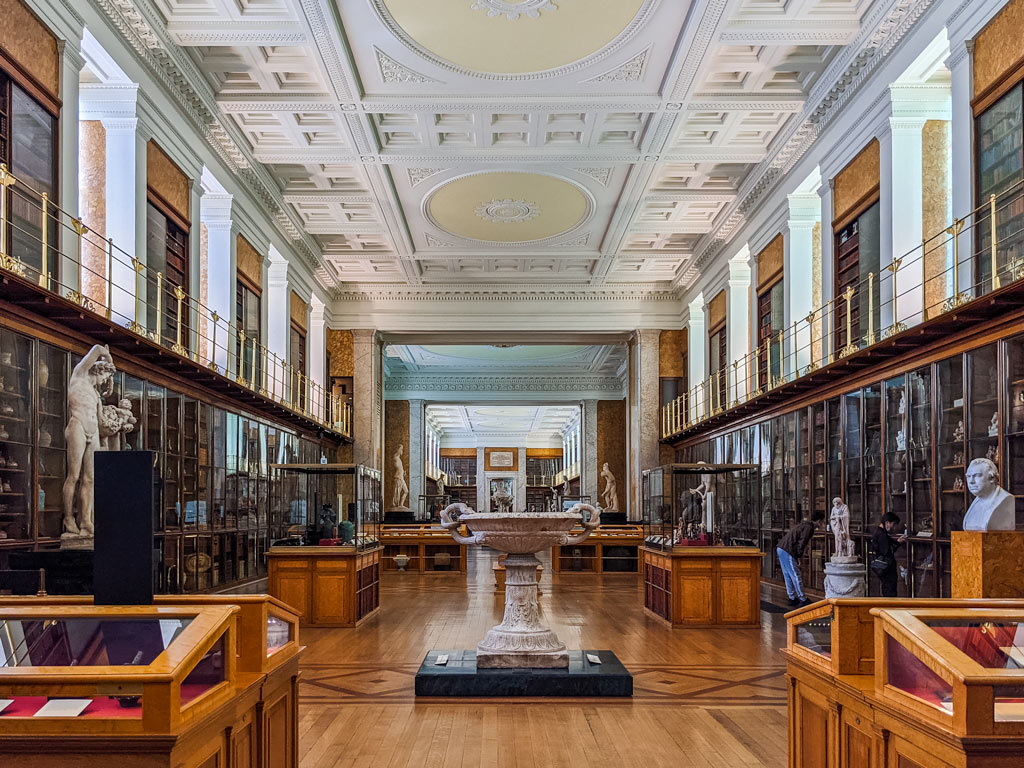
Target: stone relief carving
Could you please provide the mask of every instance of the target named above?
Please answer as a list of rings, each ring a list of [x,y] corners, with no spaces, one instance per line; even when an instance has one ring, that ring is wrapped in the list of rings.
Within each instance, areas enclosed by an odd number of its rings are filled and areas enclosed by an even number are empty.
[[[508,2],[504,0],[476,0],[470,7],[474,10],[485,11],[489,17],[495,18],[503,15],[509,20],[514,21],[525,15],[530,18],[539,18],[541,10],[548,11],[557,10],[557,5],[551,0],[520,0],[520,2]]]
[[[439,82],[434,79],[416,72],[392,58],[375,47],[374,49],[383,83],[424,83]]]
[[[636,55],[620,66],[584,81],[588,83],[611,82],[636,82],[642,79],[650,47]]]
[[[531,202],[508,198],[501,200],[492,200],[478,205],[475,210],[477,216],[491,222],[502,223],[520,223],[537,217],[540,213],[538,206]]]

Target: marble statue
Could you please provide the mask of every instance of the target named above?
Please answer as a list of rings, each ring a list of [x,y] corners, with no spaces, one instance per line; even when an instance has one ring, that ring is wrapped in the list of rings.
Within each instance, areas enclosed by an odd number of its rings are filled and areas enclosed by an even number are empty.
[[[403,460],[403,455],[404,445],[399,445],[393,457],[393,465],[394,473],[392,501],[392,510],[404,511],[409,509],[408,506],[409,488],[405,476],[405,470]]]
[[[964,439],[965,434],[965,430],[963,420],[958,420],[958,425],[954,428],[953,437],[953,441],[960,441]]]
[[[998,412],[994,412],[987,430],[988,436],[993,437],[997,437],[999,432],[999,421]]]
[[[973,460],[968,466],[966,474],[967,487],[975,498],[968,510],[963,522],[963,530],[974,531],[1015,530],[1015,500],[1013,496],[998,485],[998,471],[995,464],[987,458],[979,458]]]
[[[497,484],[491,498],[492,511],[501,514],[510,514],[513,499],[510,493],[506,483],[502,482]]]
[[[904,430],[900,429],[897,433],[896,438],[896,446],[898,451],[902,451],[906,450],[906,435]]]
[[[603,505],[605,510],[611,512],[618,512],[617,486],[616,479],[610,470],[607,462],[604,462],[600,475],[606,480],[605,488],[602,494]]]
[[[440,497],[445,495],[445,487],[444,474],[440,473],[436,482],[437,488],[437,493]]]
[[[906,413],[906,394],[902,390],[898,407],[898,413],[902,415]]]
[[[131,402],[127,399],[121,399],[117,405],[103,405],[100,414],[99,430],[101,448],[105,450],[117,451],[124,450],[127,446],[127,434],[133,430],[137,421],[131,410]]]
[[[104,411],[103,398],[112,394],[115,369],[108,346],[94,345],[73,370],[68,383],[68,408],[70,416],[64,432],[67,451],[67,473],[63,486],[63,524],[62,545],[66,548],[87,546],[93,537],[94,473],[94,452],[105,447],[102,426]]]
[[[850,510],[840,497],[834,497],[830,517],[830,525],[834,538],[834,552],[833,559],[840,561],[845,558],[850,558],[854,556],[854,544],[850,536],[849,528],[850,520]]]

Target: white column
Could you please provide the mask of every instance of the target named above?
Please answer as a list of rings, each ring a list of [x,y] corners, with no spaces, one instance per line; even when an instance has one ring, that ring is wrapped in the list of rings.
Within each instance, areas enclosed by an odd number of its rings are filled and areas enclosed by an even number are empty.
[[[60,187],[57,202],[66,213],[78,218],[79,130],[79,101],[80,71],[86,62],[79,49],[80,41],[61,40],[57,43],[61,57],[61,111],[59,125],[60,162],[59,181]],[[62,292],[79,290],[81,286],[79,265],[77,257],[77,236],[71,227],[69,221],[63,221],[64,226],[57,227],[62,256],[58,271]],[[107,212],[109,218],[112,212],[108,207]]]
[[[231,217],[232,195],[209,193],[204,196],[200,220],[207,228],[207,288],[208,334],[211,344],[213,339],[213,327],[212,312],[218,315],[216,339],[217,347],[212,356],[218,367],[224,371],[235,370],[236,351],[233,335],[237,324],[235,295],[236,271],[236,238]],[[197,230],[195,240],[199,239]],[[232,330],[229,337],[229,325]]]
[[[923,320],[924,290],[924,255],[921,250],[923,226],[923,130],[926,119],[918,117],[889,117],[890,132],[888,137],[879,137],[882,144],[882,157],[890,159],[891,169],[888,175],[883,163],[881,170],[882,189],[891,188],[890,207],[882,200],[882,213],[889,211],[890,229],[882,222],[883,244],[881,252],[881,330],[900,322],[909,325],[919,324]],[[894,280],[891,271],[886,268],[893,259],[904,258]],[[884,240],[887,231],[891,240],[891,250],[886,250]],[[894,101],[894,113],[898,107]],[[862,304],[861,313],[866,312]]]
[[[307,357],[310,386],[310,395],[311,411],[315,417],[322,419],[326,418],[325,405],[325,395],[327,382],[326,375],[326,322],[325,315],[326,305],[314,292],[311,297],[308,324],[308,333],[307,337],[308,347]]]
[[[424,454],[426,445],[426,434],[425,405],[423,399],[411,399],[409,403],[409,431],[408,435],[409,457],[409,480],[410,506],[418,511],[419,496],[424,494]]]
[[[136,125],[135,140],[135,161],[134,203],[128,211],[134,211],[135,222],[134,231],[135,237],[134,250],[136,258],[141,264],[147,264],[148,169],[147,164],[147,145],[153,134],[149,125],[141,117]],[[137,280],[137,292],[143,303],[147,300],[147,282],[141,275]],[[139,320],[144,324],[146,319],[144,314]],[[108,209],[108,229],[111,217]]]
[[[727,384],[726,406],[743,399],[747,391],[747,382],[750,378],[752,371],[746,369],[742,360],[751,349],[750,338],[751,316],[750,307],[751,303],[752,259],[748,245],[744,245],[738,254],[729,260],[729,273],[726,298],[727,305],[726,320],[727,359],[725,363],[725,372]],[[733,365],[734,361],[741,361],[739,367],[734,371]]]
[[[517,469],[515,481],[515,496],[513,509],[516,511],[526,511],[527,484],[526,473],[526,447],[517,447]]]
[[[183,308],[189,319],[189,339],[183,339],[183,344],[190,352],[198,349],[199,315],[199,299],[201,295],[201,283],[203,278],[201,266],[201,247],[200,224],[202,213],[202,200],[204,191],[198,174],[190,180],[190,195],[189,206],[190,234],[188,240],[189,260],[188,297]],[[234,281],[232,278],[232,289]]]
[[[971,60],[974,46],[971,40],[957,46],[951,45],[952,54],[946,63],[951,72],[952,112],[951,136],[952,152],[952,204],[954,216],[963,216],[974,208],[973,191],[974,187],[973,136],[974,119],[971,104],[973,89]],[[965,228],[959,238],[959,288],[962,293],[972,285],[974,275],[972,231]],[[947,273],[947,295],[952,296],[953,290],[952,271]],[[952,249],[947,257],[952,268]]]
[[[700,418],[705,412],[704,396],[699,386],[707,377],[708,345],[706,326],[705,300],[702,291],[688,304],[688,318],[686,322],[688,345],[688,387],[692,397],[689,404],[690,419]]]
[[[381,409],[379,380],[381,360],[379,344],[376,331],[372,329],[354,329],[353,334],[354,369],[353,386],[353,427],[354,449],[353,454],[355,463],[376,467],[380,465],[381,424],[380,418]]]
[[[280,400],[286,397],[288,378],[286,365],[288,360],[290,319],[290,302],[288,276],[288,263],[280,253],[271,244],[266,295],[266,302],[268,306],[267,345],[271,355],[269,370],[271,377],[268,387],[273,398]],[[355,416],[363,409],[354,409]]]
[[[805,320],[809,313],[817,308],[813,306],[814,246],[814,228],[821,220],[821,201],[817,194],[793,194],[788,196],[789,215],[788,230],[784,237],[784,289],[786,296],[786,309],[785,324],[787,328],[796,327],[796,331],[792,338],[787,339],[786,358],[788,376],[799,374],[811,361],[812,325]]]
[[[479,446],[477,449],[476,473],[477,477],[477,494],[476,511],[486,511],[489,509],[488,486],[485,474],[485,449]]]
[[[583,437],[582,442],[582,480],[581,484],[582,494],[590,497],[590,503],[596,505],[599,500],[598,494],[599,482],[599,468],[597,464],[597,410],[597,400],[588,399],[583,401],[582,418]]]

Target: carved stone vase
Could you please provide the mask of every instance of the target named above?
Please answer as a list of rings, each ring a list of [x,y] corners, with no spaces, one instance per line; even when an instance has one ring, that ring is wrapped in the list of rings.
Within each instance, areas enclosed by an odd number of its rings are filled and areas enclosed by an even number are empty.
[[[477,647],[477,668],[548,668],[569,667],[568,650],[553,631],[542,623],[538,605],[537,552],[559,545],[575,545],[583,542],[600,523],[599,510],[587,504],[577,504],[568,511],[532,513],[522,512],[473,513],[465,504],[453,504],[441,512],[442,524],[460,544],[480,544],[508,553],[504,563],[506,571],[505,605],[503,621],[491,629]],[[464,524],[469,530],[471,536],[463,536],[458,530]],[[577,533],[571,530],[582,522],[584,531]],[[588,521],[583,520],[583,511],[591,513]]]

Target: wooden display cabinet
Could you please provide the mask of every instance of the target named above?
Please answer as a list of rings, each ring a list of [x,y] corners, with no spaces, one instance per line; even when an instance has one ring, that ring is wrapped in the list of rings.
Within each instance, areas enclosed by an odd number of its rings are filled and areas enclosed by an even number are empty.
[[[756,627],[760,625],[760,578],[762,553],[755,547],[711,547],[693,546],[664,551],[643,547],[642,551],[645,592],[645,611],[664,620],[674,627]]]
[[[353,547],[319,546],[279,546],[268,550],[268,589],[271,594],[296,610],[304,624],[311,626],[338,627],[356,627],[379,609],[380,548],[358,551]]]
[[[89,598],[4,598],[0,603],[0,619],[8,664],[0,669],[0,699],[12,700],[0,713],[0,762],[31,768],[83,767],[115,764],[124,768],[207,768],[215,765],[236,768],[297,768],[298,617],[290,608],[266,596],[204,596],[183,602],[160,598],[155,606],[95,607]],[[85,708],[76,716],[55,717],[36,715],[41,708],[66,697],[80,699]],[[14,646],[14,637],[33,640]]]
[[[1024,744],[1024,713],[1018,703],[1024,671],[1013,659],[1021,652],[1015,629],[1024,621],[1024,601],[966,601],[863,598],[826,600],[788,614],[786,658],[788,663],[790,768],[881,768],[886,765],[919,768],[1000,768],[1018,765]]]
[[[409,557],[409,562],[405,570],[426,573],[460,572],[465,573],[467,560],[465,545],[458,545],[447,530],[435,525],[424,524],[420,525],[386,525],[382,527],[380,539],[383,546],[381,568],[386,571],[398,571],[393,558],[402,553]],[[439,554],[448,556],[438,558]]]
[[[583,544],[571,546],[554,546],[551,553],[553,572],[626,573],[637,573],[639,569],[639,551],[643,541],[642,527],[637,525],[625,526],[599,526]]]

